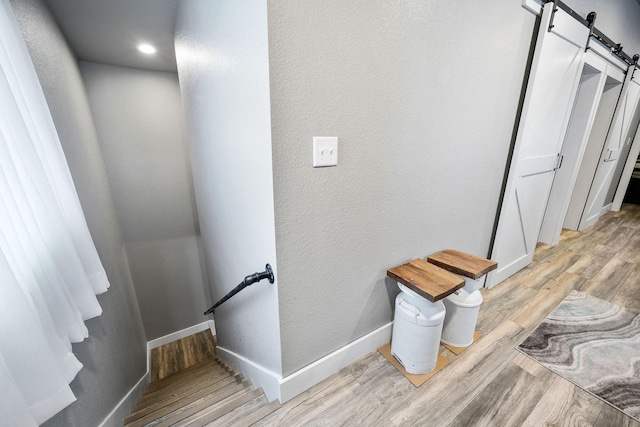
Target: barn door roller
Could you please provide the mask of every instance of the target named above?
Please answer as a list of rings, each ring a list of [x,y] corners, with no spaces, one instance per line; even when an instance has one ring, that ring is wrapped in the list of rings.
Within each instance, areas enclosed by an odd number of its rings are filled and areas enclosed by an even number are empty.
[[[548,28],[548,31],[551,31],[554,26],[554,21],[555,13],[560,9],[564,11],[572,17],[577,20],[585,26],[589,27],[589,24],[587,20],[583,18],[576,12],[560,0],[544,0],[543,5],[547,3],[553,3],[554,5]]]
[[[634,65],[631,78],[630,80],[633,80],[635,77],[635,73],[638,69],[638,62],[640,59],[640,55],[638,54],[637,54],[633,56],[633,65]]]
[[[604,44],[610,49],[613,54],[617,56],[631,66],[637,63],[627,54],[623,50],[623,46],[619,43],[614,42],[595,27],[596,12],[590,12],[586,19],[581,17],[580,15],[560,0],[543,0],[542,4],[553,3],[552,15],[549,22],[548,31],[550,32],[555,27],[554,22],[555,14],[560,10],[562,10],[579,22],[590,29],[589,40],[592,37]]]
[[[585,53],[589,48],[589,44],[592,36],[593,36],[593,32],[595,28],[595,24],[596,16],[597,16],[596,12],[592,11],[587,16],[588,25],[589,29],[590,30],[585,49]]]

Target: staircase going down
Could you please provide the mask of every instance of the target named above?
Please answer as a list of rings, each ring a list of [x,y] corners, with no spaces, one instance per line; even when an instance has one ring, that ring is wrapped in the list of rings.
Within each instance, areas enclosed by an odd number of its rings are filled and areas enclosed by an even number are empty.
[[[131,416],[124,420],[124,427],[160,426],[250,426],[279,408],[280,404],[277,400],[269,404],[261,388],[256,390],[249,381],[245,381],[243,377],[216,356],[158,380],[151,382],[132,411]]]

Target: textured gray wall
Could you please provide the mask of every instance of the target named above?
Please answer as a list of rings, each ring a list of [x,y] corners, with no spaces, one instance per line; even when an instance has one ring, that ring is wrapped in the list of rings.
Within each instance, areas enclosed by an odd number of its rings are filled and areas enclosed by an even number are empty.
[[[215,315],[218,344],[278,374],[281,370],[278,300],[272,173],[266,2],[262,0],[239,1],[235,0],[184,0],[179,3],[176,25],[176,54],[189,135],[196,197],[213,299],[219,299],[236,286],[246,275],[262,269],[268,261],[276,272],[276,285],[264,282],[251,286],[217,309]]]
[[[57,426],[87,427],[99,424],[146,372],[146,340],[120,231],[96,133],[78,66],[55,22],[41,0],[19,0],[12,3],[39,77],[71,171],[92,236],[111,283],[111,288],[98,298],[104,314],[87,322],[90,337],[83,342],[74,345],[74,352],[85,366],[70,386],[79,400],[45,424],[50,427]]]
[[[423,1],[310,0],[302,2],[268,1],[275,209],[283,364],[285,376],[391,320],[394,284],[384,276],[386,268],[449,247],[487,256],[536,17],[521,7],[521,1],[453,2]],[[632,55],[640,50],[640,8],[635,0],[596,1],[566,1],[584,16],[591,10],[598,11],[597,26]],[[311,167],[312,136],[339,136],[339,166],[317,170]]]
[[[117,213],[126,247],[148,341],[204,321],[202,314],[210,305],[210,299],[200,263],[199,244],[199,232],[189,157],[185,137],[185,124],[177,73],[142,70],[84,62],[79,62],[112,190]]]
[[[277,1],[268,2],[275,213],[279,278],[280,314],[284,376],[291,373],[390,321],[396,284],[385,278],[387,268],[449,247],[485,257],[488,252],[535,20],[517,1],[453,2],[431,1],[310,0],[305,2]],[[339,166],[315,170],[311,166],[312,136],[339,136]]]

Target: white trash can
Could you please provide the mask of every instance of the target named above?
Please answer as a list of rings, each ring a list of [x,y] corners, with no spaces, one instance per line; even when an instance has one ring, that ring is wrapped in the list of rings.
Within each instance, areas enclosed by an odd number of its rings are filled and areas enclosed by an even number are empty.
[[[394,321],[392,334],[391,353],[404,367],[407,372],[413,374],[425,374],[434,370],[436,365],[445,313],[445,306],[439,301],[432,303],[398,282],[398,285],[402,292],[396,296]]]
[[[446,344],[456,347],[466,347],[472,344],[479,312],[483,299],[479,290],[469,291],[468,286],[459,290],[442,300],[446,309],[446,315],[443,328],[441,341]]]

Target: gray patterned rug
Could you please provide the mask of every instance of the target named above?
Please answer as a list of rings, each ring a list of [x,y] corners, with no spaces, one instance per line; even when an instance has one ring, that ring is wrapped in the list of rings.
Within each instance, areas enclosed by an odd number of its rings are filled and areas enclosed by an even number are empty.
[[[614,305],[581,292],[574,291],[517,347],[521,351],[549,369],[639,421],[640,421],[640,314]]]

